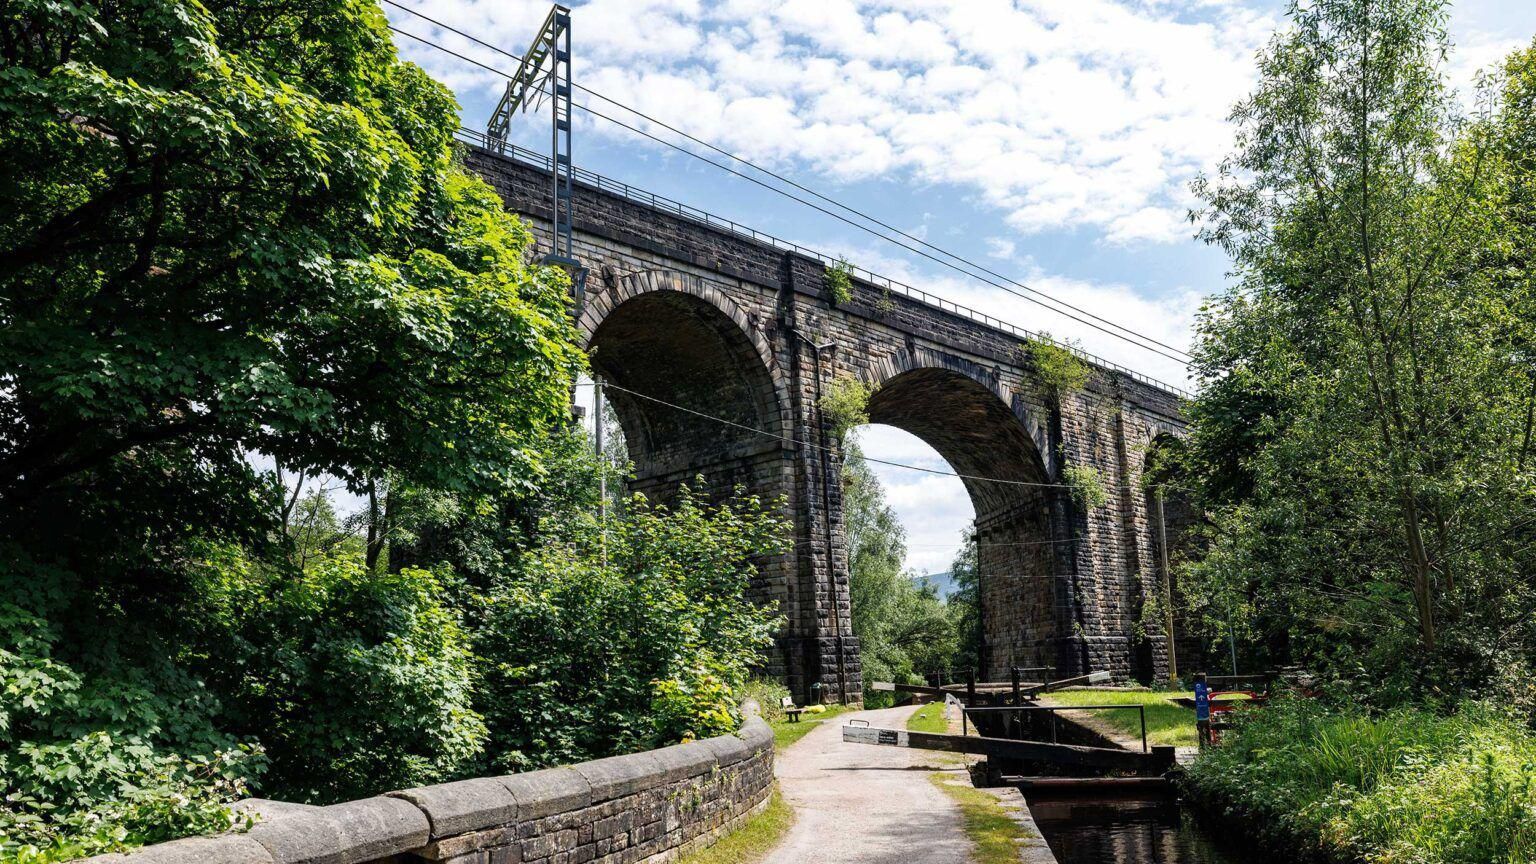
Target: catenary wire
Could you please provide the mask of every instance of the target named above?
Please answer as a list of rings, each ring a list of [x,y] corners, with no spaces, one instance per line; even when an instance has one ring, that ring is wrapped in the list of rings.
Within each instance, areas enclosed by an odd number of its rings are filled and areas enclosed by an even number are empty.
[[[999,289],[1102,333],[1185,366],[1190,366],[1190,360],[1157,348],[1053,306],[996,281],[969,271],[951,262],[909,245],[840,214],[756,178],[715,161],[672,142],[580,103],[573,103],[574,107],[662,145],[699,160],[746,181],[806,206],[857,229],[940,265]],[[511,80],[512,75],[500,69],[481,62],[420,36],[390,25],[392,31],[467,63]],[[1122,326],[1108,322],[1112,326],[1133,334],[1139,338],[1158,345],[1164,344]],[[1042,296],[1050,297],[1032,289],[1026,289]],[[1054,302],[1067,306],[1064,302],[1050,298]],[[839,204],[850,212],[858,212]],[[967,260],[944,252],[959,260]],[[966,261],[979,269],[984,268]],[[628,110],[634,110],[615,102]]]
[[[911,241],[994,277],[1008,282],[1019,289],[1041,297],[1157,346],[1168,349],[1188,359],[1192,359],[1188,352],[1102,317],[1045,292],[1038,290],[965,257],[946,250],[863,211],[850,206],[806,186],[789,177],[762,166],[577,82],[571,82],[574,88],[622,109],[654,125],[665,129],[707,149],[748,167],[901,236]],[[523,57],[394,0],[383,0],[389,5],[515,61],[522,62]]]
[[[750,426],[683,406],[605,381],[601,384],[605,390],[615,390],[666,407],[721,424],[788,443],[830,453],[836,452],[834,448],[800,440],[794,437]],[[942,476],[955,477],[964,480],[1036,488],[1078,489],[1071,484],[1040,482],[988,477],[907,464],[863,455],[864,461],[887,466]],[[1138,488],[1127,484],[1115,484],[1109,487],[1121,491]],[[1182,489],[1171,484],[1155,484],[1161,488]],[[579,382],[576,386],[593,387],[596,382]]]

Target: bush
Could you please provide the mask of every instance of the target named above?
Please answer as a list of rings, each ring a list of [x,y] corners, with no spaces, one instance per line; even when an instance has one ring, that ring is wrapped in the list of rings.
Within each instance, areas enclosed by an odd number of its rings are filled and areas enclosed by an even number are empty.
[[[237,551],[211,559],[202,590],[210,656],[203,674],[225,697],[222,725],[263,741],[273,762],[260,790],[267,797],[324,804],[452,779],[478,754],[486,734],[482,719],[471,709],[473,653],[439,577],[422,569],[368,572],[359,550],[319,558],[301,573],[285,572],[247,562]]]
[[[669,507],[654,505],[636,495],[620,518],[609,517],[605,528],[589,511],[555,513],[540,529],[541,545],[507,569],[491,573],[477,613],[476,643],[483,670],[478,705],[490,728],[488,770],[513,771],[566,763],[734,732],[742,721],[738,704],[753,668],[760,665],[779,619],[746,599],[757,556],[781,550],[787,527],[755,498],[742,498],[715,506],[685,487]]]
[[[1042,387],[1048,395],[1057,399],[1066,394],[1080,390],[1085,386],[1091,375],[1092,368],[1074,352],[1072,344],[1060,345],[1046,336],[1040,339],[1031,339],[1019,346],[1020,353],[1032,364]]]
[[[1487,706],[1470,703],[1454,716],[1439,716],[1415,709],[1401,709],[1373,716],[1351,706],[1329,708],[1313,700],[1281,699],[1244,717],[1222,746],[1204,752],[1188,770],[1187,789],[1203,807],[1237,818],[1296,852],[1332,861],[1382,864],[1482,864],[1531,860],[1536,848],[1536,740],[1529,729]]]
[[[830,303],[835,306],[845,304],[851,301],[853,296],[853,291],[851,279],[852,268],[849,262],[840,257],[835,263],[826,267],[824,277],[825,285]]]
[[[1073,498],[1083,510],[1093,510],[1109,502],[1109,494],[1102,476],[1096,468],[1090,465],[1074,465],[1067,465],[1063,472],[1063,478],[1070,487]]]
[[[741,701],[752,700],[759,705],[762,718],[769,723],[783,720],[786,716],[781,705],[781,700],[791,694],[787,687],[781,683],[770,679],[751,678],[741,690]]]
[[[258,750],[215,732],[209,717],[215,706],[197,682],[164,662],[138,666],[116,658],[107,626],[99,635],[100,661],[69,665],[55,657],[59,631],[35,611],[10,601],[0,602],[0,787],[0,859],[30,862],[60,861],[198,833],[227,829],[239,821],[227,804],[245,795],[247,780],[259,772],[263,761]],[[23,600],[31,594],[0,574],[0,592]]]
[[[867,384],[852,375],[843,375],[832,380],[817,404],[820,409],[833,437],[841,442],[853,428],[869,423],[868,404],[877,388]]]

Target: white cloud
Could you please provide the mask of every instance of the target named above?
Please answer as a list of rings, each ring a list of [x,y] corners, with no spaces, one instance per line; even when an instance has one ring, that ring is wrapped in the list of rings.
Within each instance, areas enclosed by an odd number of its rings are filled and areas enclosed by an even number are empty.
[[[1016,249],[1016,243],[1010,239],[998,237],[987,237],[986,242],[989,257],[1006,260],[1012,258]]]
[[[572,10],[579,82],[752,159],[777,167],[808,168],[841,181],[875,177],[952,184],[973,190],[979,201],[1002,211],[1009,225],[1024,234],[1055,228],[1088,227],[1115,244],[1188,238],[1183,219],[1188,178],[1217,159],[1230,143],[1223,116],[1252,83],[1252,53],[1275,25],[1271,17],[1239,6],[1215,11],[1105,0],[807,0],[703,2],[696,0],[592,0]],[[417,0],[419,10],[497,43],[521,50],[548,6],[539,0]],[[402,39],[404,52],[462,92],[494,93],[503,86],[499,79]],[[438,31],[433,37],[502,68],[512,62]],[[629,134],[606,124],[595,125],[597,134]]]
[[[907,553],[905,569],[933,573],[947,571],[960,548],[965,528],[972,522],[974,511],[964,484],[957,478],[871,462],[870,467],[885,488],[887,501],[906,530]],[[897,428],[881,425],[869,425],[858,430],[858,442],[866,457],[943,471],[952,470],[941,456],[919,438]]]

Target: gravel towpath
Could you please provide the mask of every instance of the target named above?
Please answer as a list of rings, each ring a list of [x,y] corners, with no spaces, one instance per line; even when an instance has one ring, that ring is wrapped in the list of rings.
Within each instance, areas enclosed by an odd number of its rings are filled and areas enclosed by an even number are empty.
[[[843,714],[825,722],[776,757],[776,771],[783,796],[795,811],[796,821],[781,845],[767,858],[764,864],[969,864],[972,846],[965,834],[959,808],[929,780],[931,771],[961,771],[955,761],[930,751],[843,743],[841,728],[850,719],[868,720],[872,726],[903,729],[915,706]]]

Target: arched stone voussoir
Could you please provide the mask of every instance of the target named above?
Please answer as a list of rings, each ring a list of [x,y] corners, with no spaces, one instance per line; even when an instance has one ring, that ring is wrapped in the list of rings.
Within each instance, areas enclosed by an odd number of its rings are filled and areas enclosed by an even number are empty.
[[[870,366],[873,380],[866,382],[880,387],[906,373],[925,369],[940,370],[963,376],[988,390],[1013,413],[1036,448],[1042,463],[1049,473],[1051,458],[1047,428],[1042,419],[1031,406],[1029,395],[1008,385],[995,369],[956,355],[923,347],[912,350],[903,349],[883,355]]]

